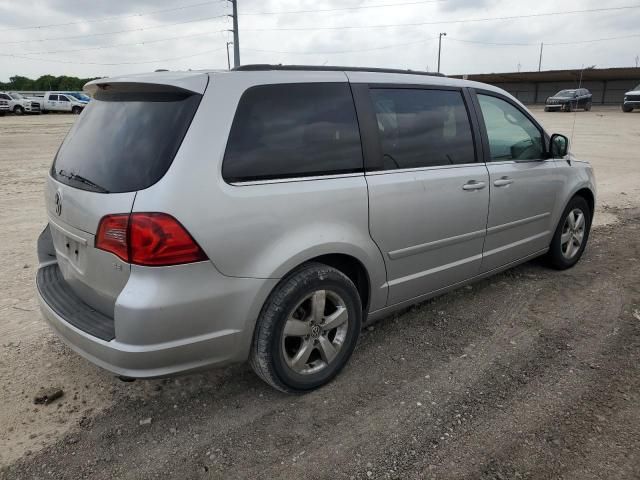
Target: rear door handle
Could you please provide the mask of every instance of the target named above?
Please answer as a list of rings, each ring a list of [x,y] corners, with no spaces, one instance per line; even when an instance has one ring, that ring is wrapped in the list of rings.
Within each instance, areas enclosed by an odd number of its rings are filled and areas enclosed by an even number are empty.
[[[462,186],[463,190],[468,190],[466,191],[473,190],[479,190],[485,188],[486,185],[485,182],[478,182],[474,180],[471,180]]]
[[[499,187],[506,186],[512,184],[514,181],[511,179],[507,177],[503,177],[499,179],[494,181],[494,186]]]

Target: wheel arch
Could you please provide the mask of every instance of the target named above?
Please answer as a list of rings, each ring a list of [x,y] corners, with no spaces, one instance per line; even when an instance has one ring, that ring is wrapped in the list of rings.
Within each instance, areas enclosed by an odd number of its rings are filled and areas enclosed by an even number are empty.
[[[590,213],[592,220],[594,215],[595,209],[595,196],[591,189],[587,188],[588,187],[583,187],[575,192],[571,197],[572,198],[579,196],[585,199],[588,205],[589,205]]]
[[[321,263],[334,268],[344,274],[353,282],[357,289],[360,296],[363,312],[365,316],[369,309],[371,302],[371,279],[370,274],[364,264],[360,259],[353,255],[345,253],[326,253],[314,256],[298,262],[295,266],[289,268],[287,272],[281,278],[285,279],[305,265],[312,263]]]

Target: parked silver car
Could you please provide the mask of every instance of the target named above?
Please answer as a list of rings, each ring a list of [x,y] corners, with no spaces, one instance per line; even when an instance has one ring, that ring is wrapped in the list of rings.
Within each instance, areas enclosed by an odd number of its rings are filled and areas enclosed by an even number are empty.
[[[141,378],[164,376],[248,359],[258,375],[275,388],[289,392],[307,391],[329,382],[349,360],[364,323],[544,254],[554,268],[569,268],[579,260],[586,245],[594,211],[595,189],[592,167],[569,154],[567,137],[547,134],[523,105],[500,89],[488,85],[414,72],[332,67],[262,66],[247,66],[228,72],[166,72],[97,80],[86,85],[93,98],[67,136],[53,162],[45,191],[49,223],[39,239],[37,287],[44,317],[72,349],[99,365],[122,376]]]

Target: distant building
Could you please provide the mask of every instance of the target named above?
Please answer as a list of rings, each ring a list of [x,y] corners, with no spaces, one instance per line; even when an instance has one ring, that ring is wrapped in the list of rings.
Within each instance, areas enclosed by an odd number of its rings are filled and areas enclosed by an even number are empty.
[[[526,104],[541,104],[545,102],[546,98],[563,89],[578,88],[582,71],[582,79],[581,88],[587,88],[593,93],[593,104],[621,104],[625,93],[640,83],[640,68],[607,68],[609,69],[561,70],[544,71],[454,75],[450,77],[455,78],[464,78],[494,85],[507,91]]]

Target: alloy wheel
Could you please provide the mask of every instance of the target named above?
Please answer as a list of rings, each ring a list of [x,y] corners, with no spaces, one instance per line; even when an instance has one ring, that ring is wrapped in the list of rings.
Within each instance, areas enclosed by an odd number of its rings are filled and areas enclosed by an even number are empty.
[[[561,236],[561,247],[562,255],[567,259],[572,259],[579,251],[582,245],[584,239],[586,228],[585,215],[578,207],[569,212],[564,223]]]
[[[286,320],[282,336],[282,352],[286,363],[290,369],[299,374],[313,374],[325,369],[335,360],[343,346],[348,333],[349,321],[349,314],[344,300],[336,292],[329,290],[317,290],[304,298],[293,310]]]

